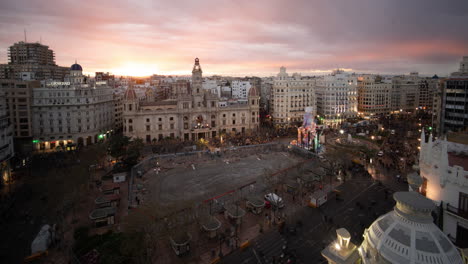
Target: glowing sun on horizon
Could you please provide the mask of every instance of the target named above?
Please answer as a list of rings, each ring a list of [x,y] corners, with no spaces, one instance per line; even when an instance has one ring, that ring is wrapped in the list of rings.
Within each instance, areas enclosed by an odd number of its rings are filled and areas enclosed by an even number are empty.
[[[157,74],[158,70],[158,66],[154,64],[129,63],[126,63],[121,65],[121,66],[110,70],[111,73],[115,75],[128,76],[141,77],[150,76],[154,74]]]

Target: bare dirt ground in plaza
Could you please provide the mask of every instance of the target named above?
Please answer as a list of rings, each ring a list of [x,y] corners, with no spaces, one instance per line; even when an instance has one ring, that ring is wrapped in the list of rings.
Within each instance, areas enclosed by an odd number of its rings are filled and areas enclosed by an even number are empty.
[[[253,181],[257,181],[254,192],[260,194],[266,187],[264,183],[264,175],[273,173],[277,171],[294,165],[304,160],[304,159],[294,154],[286,152],[270,152],[243,156],[242,152],[230,157],[217,157],[213,159],[196,159],[192,162],[186,162],[182,164],[178,164],[173,161],[161,161],[160,164],[163,169],[159,174],[151,170],[143,176],[147,179],[144,184],[147,193],[143,198],[144,202],[156,202],[160,204],[168,204],[176,202],[187,201],[199,202],[225,193],[238,188]],[[192,163],[195,168],[193,170]]]

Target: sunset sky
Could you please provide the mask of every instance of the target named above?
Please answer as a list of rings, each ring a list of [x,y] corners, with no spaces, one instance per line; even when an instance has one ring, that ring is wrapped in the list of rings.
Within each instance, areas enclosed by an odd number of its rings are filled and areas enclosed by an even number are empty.
[[[179,74],[190,74],[194,57],[199,57],[205,74],[244,75],[266,76],[276,74],[282,65],[286,66],[289,72],[300,72],[306,76],[326,72],[337,67],[351,69],[356,72],[399,73],[418,71],[423,74],[434,74],[445,75],[456,70],[461,57],[468,54],[468,0],[362,0],[284,1],[275,0],[225,1],[220,0],[158,1],[140,0],[136,1],[40,0],[1,0],[0,5],[0,63],[7,63],[7,48],[14,43],[23,40],[26,28],[28,42],[41,41],[55,51],[57,65],[69,66],[77,59],[86,72],[107,71],[120,75]]]

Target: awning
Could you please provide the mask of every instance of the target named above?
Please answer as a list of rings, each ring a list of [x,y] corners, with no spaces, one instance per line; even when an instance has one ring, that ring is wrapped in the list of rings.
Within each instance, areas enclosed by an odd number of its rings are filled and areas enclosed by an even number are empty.
[[[249,202],[252,206],[257,207],[263,207],[265,206],[265,202],[264,199],[261,198],[257,196],[251,196],[247,197],[247,202]]]
[[[100,219],[115,215],[116,211],[116,208],[114,207],[104,207],[106,208],[101,208],[93,210],[88,217],[92,220]]]

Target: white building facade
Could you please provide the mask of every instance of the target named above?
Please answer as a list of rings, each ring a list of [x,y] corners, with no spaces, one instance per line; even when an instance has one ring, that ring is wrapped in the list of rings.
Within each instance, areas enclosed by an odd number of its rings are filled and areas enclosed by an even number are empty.
[[[312,115],[315,116],[317,110],[315,92],[315,78],[303,77],[299,74],[295,73],[290,77],[286,71],[286,67],[281,67],[280,72],[274,80],[271,90],[270,110],[272,121],[275,126],[288,126],[294,124],[298,124],[302,123],[306,107],[313,107]]]
[[[330,126],[335,127],[337,126],[348,118],[352,118],[357,116],[357,87],[358,79],[357,75],[346,73],[340,70],[336,70],[330,75],[317,78],[315,90],[316,90],[317,106],[317,112],[321,117],[324,124]]]
[[[423,184],[420,188],[420,192],[440,205],[443,212],[442,215],[443,230],[459,247],[468,248],[468,149],[468,145],[448,141],[445,139],[440,139],[433,141],[432,134],[426,143],[426,137],[423,130],[421,137],[421,149],[419,163],[421,176],[423,180]]]
[[[82,67],[76,63],[71,66],[70,74],[66,76],[63,82],[53,81],[43,81],[40,88],[33,89],[33,102],[32,106],[33,118],[33,141],[35,150],[53,150],[59,147],[65,147],[73,145],[87,145],[92,144],[104,139],[114,129],[115,115],[114,111],[115,107],[112,88],[108,86],[106,81],[94,82],[82,74]]]
[[[247,96],[249,91],[252,86],[250,82],[249,81],[233,80],[231,84],[232,93],[232,97],[238,99],[247,99]]]

